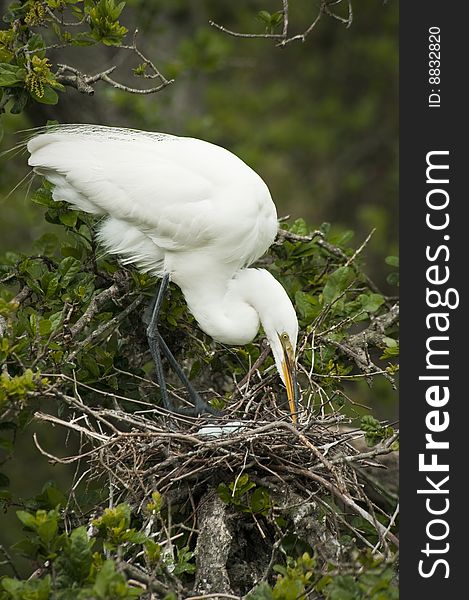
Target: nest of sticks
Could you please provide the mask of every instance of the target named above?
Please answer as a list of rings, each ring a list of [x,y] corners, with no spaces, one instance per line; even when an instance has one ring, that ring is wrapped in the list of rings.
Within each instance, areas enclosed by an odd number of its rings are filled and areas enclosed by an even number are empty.
[[[277,395],[272,388],[260,385],[255,403],[240,397],[224,418],[196,419],[173,414],[140,400],[133,413],[123,409],[117,397],[112,408],[92,407],[82,401],[76,384],[74,394],[67,395],[54,388],[51,393],[69,408],[60,416],[38,411],[36,419],[75,432],[80,442],[77,452],[67,457],[53,456],[36,434],[34,439],[39,451],[54,463],[79,463],[74,487],[94,480],[109,488],[109,505],[128,501],[135,513],[143,515],[154,491],[161,493],[171,514],[165,541],[161,539],[161,530],[154,533],[156,540],[171,547],[175,538],[182,535],[196,552],[197,567],[192,593],[247,594],[258,582],[272,577],[272,566],[279,561],[279,549],[288,533],[302,540],[327,564],[343,565],[345,553],[341,540],[345,528],[351,533],[352,545],[360,544],[392,561],[399,542],[392,530],[397,515],[395,491],[396,465],[394,461],[390,486],[379,477],[387,469],[386,460],[397,455],[392,449],[398,433],[370,449],[363,442],[363,432],[345,427],[343,415],[304,411],[295,426],[286,411],[276,403]],[[234,499],[231,506],[220,496],[219,485],[235,494],[236,487],[246,474],[252,484],[267,491],[270,504],[269,514],[239,510]],[[144,585],[149,576],[136,558],[122,567]],[[375,529],[376,544],[369,541],[369,527]],[[288,525],[281,530],[276,524],[278,516]],[[148,533],[152,527],[151,519],[142,525]],[[245,412],[241,419],[239,410],[244,401]],[[185,589],[178,597],[188,597]],[[368,534],[364,535],[364,521]]]
[[[380,458],[393,452],[393,445],[398,437],[397,433],[375,447],[367,448],[362,442],[363,432],[344,427],[345,416],[337,414],[322,415],[302,414],[297,425],[292,423],[288,415],[272,402],[273,393],[269,402],[259,403],[252,418],[242,419],[232,414],[236,407],[222,418],[191,418],[170,413],[149,403],[139,401],[139,411],[127,412],[116,403],[114,408],[95,408],[85,405],[78,394],[71,396],[60,394],[60,399],[70,407],[69,418],[62,418],[41,412],[36,413],[35,418],[76,432],[80,438],[80,451],[75,455],[63,458],[50,454],[35,435],[35,442],[38,448],[51,462],[62,463],[85,461],[88,466],[87,475],[89,479],[107,479],[121,501],[128,501],[135,507],[143,507],[155,490],[178,501],[190,490],[193,495],[223,483],[236,481],[244,472],[255,482],[276,491],[286,485],[295,487],[296,494],[332,497],[374,527],[382,545],[386,546],[388,540],[397,545],[396,537],[376,517],[383,509],[365,494],[363,476],[368,468],[379,469],[387,468]]]

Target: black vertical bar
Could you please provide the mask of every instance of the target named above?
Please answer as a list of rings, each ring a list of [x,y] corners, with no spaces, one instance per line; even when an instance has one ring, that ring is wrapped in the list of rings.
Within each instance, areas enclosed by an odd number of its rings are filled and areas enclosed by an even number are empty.
[[[428,600],[460,597],[467,576],[468,500],[467,433],[469,397],[466,376],[469,372],[467,292],[469,241],[469,230],[465,216],[469,205],[466,178],[469,172],[468,127],[469,105],[464,93],[467,74],[465,42],[468,38],[469,4],[427,0],[423,2],[401,2],[400,77],[401,150],[400,154],[401,238],[402,347],[401,360],[401,596],[403,600],[421,598]]]

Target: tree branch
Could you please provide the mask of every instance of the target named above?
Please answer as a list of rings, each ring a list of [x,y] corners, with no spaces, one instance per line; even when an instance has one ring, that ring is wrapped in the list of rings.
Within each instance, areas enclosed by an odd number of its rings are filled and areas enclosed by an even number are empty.
[[[160,83],[156,86],[149,88],[134,88],[118,82],[109,76],[117,68],[115,65],[103,71],[93,75],[88,75],[72,66],[64,64],[58,64],[58,70],[55,76],[57,81],[63,85],[73,87],[83,94],[94,95],[94,89],[93,84],[99,81],[102,81],[113,87],[133,94],[146,95],[156,93],[174,82],[174,79],[169,80],[165,78],[153,62],[144,55],[137,46],[136,41],[138,33],[138,29],[136,29],[133,36],[133,41],[131,45],[124,45],[120,46],[121,49],[130,51],[138,57],[142,62],[144,69],[148,67],[151,72],[142,74],[145,79],[157,79]]]
[[[233,31],[219,24],[212,20],[209,21],[210,26],[214,27],[222,32],[234,37],[256,39],[271,39],[277,41],[277,46],[284,47],[292,42],[297,41],[304,42],[306,39],[316,27],[322,17],[326,15],[337,20],[342,23],[348,28],[351,26],[353,19],[352,0],[348,0],[348,17],[342,17],[331,10],[330,6],[340,4],[343,0],[321,0],[317,14],[310,24],[302,33],[290,34],[289,29],[289,0],[282,0],[283,29],[281,33],[266,32],[264,33],[249,33]]]

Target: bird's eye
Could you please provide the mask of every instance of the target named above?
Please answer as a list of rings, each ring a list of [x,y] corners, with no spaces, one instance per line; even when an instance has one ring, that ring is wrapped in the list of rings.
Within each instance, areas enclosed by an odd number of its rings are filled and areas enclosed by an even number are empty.
[[[289,340],[289,337],[287,333],[285,332],[284,331],[281,335],[282,340],[287,341]]]

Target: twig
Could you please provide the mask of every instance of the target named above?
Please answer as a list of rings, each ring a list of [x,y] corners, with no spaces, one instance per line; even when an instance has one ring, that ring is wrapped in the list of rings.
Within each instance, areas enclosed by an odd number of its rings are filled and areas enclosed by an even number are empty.
[[[38,411],[34,413],[34,417],[40,421],[44,421],[63,426],[84,434],[88,437],[95,439],[101,442],[106,442],[110,439],[89,429],[64,420],[59,418],[52,415],[45,414]],[[55,460],[55,457],[51,457],[51,458]]]
[[[242,33],[233,31],[222,26],[218,24],[212,20],[209,20],[209,25],[229,35],[234,37],[245,38],[253,38],[276,39],[280,40],[284,39],[284,34],[262,33]]]
[[[153,575],[149,575],[140,569],[129,563],[124,561],[119,561],[118,564],[120,569],[135,579],[145,584],[147,588],[157,593],[166,596],[170,592],[169,588],[160,582],[155,579]]]
[[[72,327],[71,325],[69,332],[71,338],[74,338],[77,334],[81,332],[83,328],[87,326],[103,305],[110,300],[116,299],[119,292],[128,289],[130,282],[126,282],[125,288],[122,284],[116,283],[93,297],[85,312]]]
[[[262,351],[257,359],[254,363],[249,371],[241,381],[238,385],[238,390],[241,390],[245,385],[249,383],[251,377],[260,367],[263,364],[270,353],[270,347],[266,346]]]
[[[395,510],[391,518],[387,527],[386,528],[385,532],[382,533],[385,538],[390,531],[390,530],[393,526],[399,513],[399,504],[398,502]],[[379,546],[379,542],[378,542],[373,549],[373,553],[377,550]]]
[[[141,294],[130,304],[114,318],[104,323],[98,327],[84,340],[76,344],[74,349],[66,358],[67,362],[72,362],[78,353],[89,344],[93,344],[102,334],[114,328],[122,321],[142,303],[144,298]]]
[[[354,253],[347,261],[344,266],[346,267],[353,263],[357,257],[363,250],[366,246],[375,232],[377,228],[373,228],[364,241],[360,246]]]
[[[13,561],[12,560],[10,555],[6,549],[1,543],[0,545],[0,552],[4,555],[5,559],[5,561],[1,563],[0,564],[1,565],[8,564],[12,570],[16,578],[21,579],[21,577]]]
[[[351,26],[353,19],[352,0],[348,0],[348,17],[343,17],[335,13],[329,8],[332,0],[320,0],[318,12],[316,16],[307,28],[301,33],[290,35],[289,30],[289,0],[282,0],[282,6],[283,24],[282,33],[273,33],[272,31],[263,33],[246,33],[231,30],[211,20],[209,21],[209,25],[231,36],[239,38],[258,39],[270,39],[276,41],[278,47],[284,47],[289,44],[296,41],[305,42],[306,39],[316,27],[322,17],[326,15],[337,20],[342,23],[348,28]],[[333,4],[340,4],[342,0],[336,0]]]
[[[94,75],[88,75],[72,66],[64,64],[58,64],[59,68],[55,76],[58,82],[64,85],[74,87],[78,92],[90,95],[94,95],[94,89],[93,84],[99,81],[103,81],[116,89],[120,89],[129,93],[140,95],[146,95],[156,93],[174,82],[174,79],[169,80],[165,78],[152,61],[145,56],[138,48],[136,44],[138,29],[134,32],[132,45],[121,45],[120,49],[131,51],[153,72],[149,75],[144,73],[144,78],[151,79],[157,79],[160,81],[159,85],[149,88],[134,88],[118,82],[109,76],[115,71],[116,65]]]
[[[57,23],[63,26],[69,27],[80,26],[86,22],[87,22],[89,18],[87,14],[79,21],[69,22],[65,22],[62,16],[62,19],[56,16],[54,12],[45,4],[43,5],[45,9],[45,10],[49,16],[51,18]]]
[[[294,473],[300,474],[319,483],[340,499],[343,503],[368,522],[384,537],[386,537],[397,547],[399,547],[399,542],[398,538],[384,527],[380,522],[372,518],[369,513],[356,503],[349,495],[344,493],[336,486],[328,481],[323,477],[306,469],[295,467],[284,467],[289,469]]]

